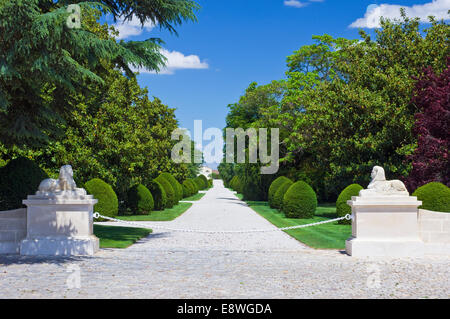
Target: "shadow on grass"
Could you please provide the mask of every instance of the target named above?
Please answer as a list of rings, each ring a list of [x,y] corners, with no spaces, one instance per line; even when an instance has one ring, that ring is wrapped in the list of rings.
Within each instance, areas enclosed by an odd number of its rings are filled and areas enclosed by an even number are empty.
[[[94,225],[94,233],[100,240],[100,248],[126,248],[135,243],[140,239],[148,236],[152,231],[151,229],[128,227],[114,226]]]

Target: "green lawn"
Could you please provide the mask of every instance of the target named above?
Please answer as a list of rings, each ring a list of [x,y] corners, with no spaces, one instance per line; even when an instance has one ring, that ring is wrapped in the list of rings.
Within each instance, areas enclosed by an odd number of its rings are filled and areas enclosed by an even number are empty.
[[[186,198],[182,199],[182,201],[196,201],[200,200],[203,196],[205,196],[206,193],[198,193],[196,194]]]
[[[140,239],[149,235],[152,231],[151,229],[135,228],[130,227],[110,226],[99,225],[95,224],[94,227],[94,233],[100,240],[100,248],[126,248],[128,247]]]
[[[147,215],[120,216],[115,217],[122,220],[133,221],[169,221],[173,220],[178,217],[190,208],[194,204],[190,203],[179,203],[179,204],[170,209],[166,209],[162,211],[154,211]]]
[[[320,249],[345,249],[345,240],[351,236],[351,225],[340,225],[336,222],[333,223],[286,231],[286,233],[310,247]],[[286,218],[283,213],[275,209],[270,208],[267,202],[247,201],[247,203],[250,207],[277,227],[286,227],[311,223],[337,218],[335,205],[319,205],[316,211],[316,217],[309,219],[298,219]]]

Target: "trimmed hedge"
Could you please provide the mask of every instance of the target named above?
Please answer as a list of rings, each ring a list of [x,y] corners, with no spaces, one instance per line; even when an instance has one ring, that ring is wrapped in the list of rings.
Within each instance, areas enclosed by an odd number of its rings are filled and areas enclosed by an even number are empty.
[[[154,208],[154,202],[153,197],[151,193],[148,188],[141,184],[137,184],[130,188],[127,193],[127,201],[128,209],[129,207],[134,215],[148,215]]]
[[[358,196],[360,191],[364,188],[361,185],[357,184],[352,184],[348,186],[340,193],[340,194],[336,202],[336,209],[337,217],[343,217],[347,215],[352,213],[351,207],[347,204],[348,199],[350,201],[352,196]],[[351,224],[352,222],[353,221],[349,220],[344,219],[339,221],[339,224]]]
[[[148,188],[151,193],[153,197],[154,203],[154,210],[159,211],[161,211],[165,209],[167,205],[167,196],[163,186],[162,186],[158,181],[154,180],[149,183]]]
[[[235,190],[235,185],[236,181],[238,178],[239,177],[235,176],[230,180],[229,184],[229,188],[232,188],[230,189]]]
[[[48,178],[47,172],[40,168],[38,164],[28,158],[20,157],[19,158],[12,160],[6,165],[0,169],[0,210],[7,210],[19,208],[23,206],[22,201],[29,195],[35,194],[41,181]]]
[[[207,177],[202,174],[200,174],[197,178],[202,180],[203,184],[203,188],[202,188],[203,190],[208,188],[208,181]]]
[[[93,196],[98,202],[94,207],[94,211],[98,212],[102,215],[110,217],[115,217],[118,213],[118,199],[116,194],[111,186],[102,180],[98,178],[94,178],[85,183],[84,186],[87,192]]]
[[[189,178],[185,181],[188,183],[192,186],[193,192],[192,196],[193,195],[197,194],[199,190],[197,184],[196,184],[194,179]]]
[[[208,182],[208,186],[209,188],[213,187],[213,179],[209,179]]]
[[[284,196],[287,191],[294,183],[294,182],[289,179],[285,181],[284,182],[280,187],[279,186],[273,197],[272,204],[273,208],[278,208],[276,209],[282,210],[282,208]]]
[[[160,175],[154,180],[161,184],[166,194],[166,204],[165,208],[172,208],[177,203],[177,199],[176,194],[174,189],[171,185],[169,181]]]
[[[191,183],[190,183],[186,180],[182,182],[183,194],[183,198],[185,198],[193,195],[193,191],[194,191],[192,187]]]
[[[183,197],[183,191],[182,187],[176,179],[169,173],[161,173],[160,176],[161,176],[167,180],[171,185],[175,192],[176,199],[176,203],[174,204],[178,204],[178,200],[179,202]]]
[[[272,182],[269,188],[268,193],[268,201],[269,205],[271,208],[275,208],[275,206],[273,206],[273,202],[275,194],[279,188],[280,187],[286,182],[291,180],[289,178],[282,176],[280,176]]]
[[[450,212],[450,188],[441,183],[437,182],[431,182],[416,189],[416,191],[411,195],[417,196],[418,200],[423,202],[421,207],[419,208],[427,210],[441,212]]]
[[[194,180],[199,190],[203,190],[207,188],[207,181],[205,176],[204,175],[198,175]],[[205,181],[206,179],[206,183]],[[203,176],[203,179],[202,177]]]
[[[283,201],[283,205],[282,207],[285,214],[288,218],[311,218],[314,216],[318,203],[316,194],[312,188],[306,183],[302,181],[299,181],[290,186],[284,196]]]

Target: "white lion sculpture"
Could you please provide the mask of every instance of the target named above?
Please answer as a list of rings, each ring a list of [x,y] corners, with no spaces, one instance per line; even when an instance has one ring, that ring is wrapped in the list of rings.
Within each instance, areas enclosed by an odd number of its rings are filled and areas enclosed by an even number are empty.
[[[60,168],[59,176],[58,179],[46,179],[41,182],[35,195],[46,197],[53,197],[56,195],[67,195],[64,197],[77,197],[86,195],[86,191],[84,189],[75,187],[77,186],[73,178],[73,171],[71,165],[65,165]]]
[[[360,190],[360,196],[374,196],[379,195],[377,196],[390,195],[405,195],[410,196],[403,182],[399,180],[394,180],[388,181],[385,176],[385,172],[383,168],[379,166],[375,166],[372,171],[371,176],[372,179],[366,190]]]

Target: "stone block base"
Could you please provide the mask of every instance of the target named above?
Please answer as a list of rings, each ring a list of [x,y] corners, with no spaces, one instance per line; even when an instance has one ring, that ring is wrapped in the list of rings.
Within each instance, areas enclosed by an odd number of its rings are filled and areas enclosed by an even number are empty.
[[[93,255],[99,250],[99,240],[96,236],[92,236],[85,238],[75,238],[65,237],[61,238],[49,237],[45,237],[29,239],[25,239],[21,242],[20,251],[20,255],[42,255],[65,256],[70,256]]]
[[[348,255],[356,257],[423,257],[425,254],[425,250],[424,243],[420,240],[397,240],[399,241],[372,239],[361,239],[352,237],[346,241],[346,251]]]
[[[20,250],[20,243],[14,242],[0,242],[0,254],[19,254]]]

